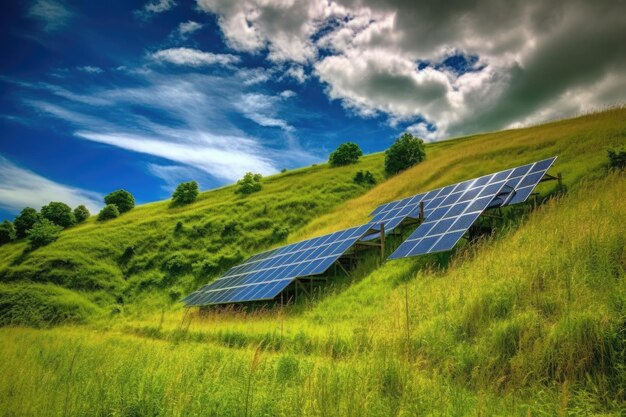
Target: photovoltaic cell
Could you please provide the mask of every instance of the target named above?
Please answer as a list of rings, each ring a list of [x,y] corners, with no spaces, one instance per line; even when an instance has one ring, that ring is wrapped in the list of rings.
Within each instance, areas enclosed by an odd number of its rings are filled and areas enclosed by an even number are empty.
[[[370,230],[371,225],[367,224],[319,237],[299,242],[254,255],[242,263],[232,268],[219,278],[181,300],[188,306],[194,306],[273,299],[298,277],[322,274],[358,240]]]
[[[422,199],[425,205],[425,221],[390,255],[389,259],[393,259],[451,250],[471,226],[479,217],[485,209],[519,203],[526,200],[551,166],[556,158],[552,158],[455,184],[428,193]],[[381,206],[378,216],[385,212],[387,208]]]

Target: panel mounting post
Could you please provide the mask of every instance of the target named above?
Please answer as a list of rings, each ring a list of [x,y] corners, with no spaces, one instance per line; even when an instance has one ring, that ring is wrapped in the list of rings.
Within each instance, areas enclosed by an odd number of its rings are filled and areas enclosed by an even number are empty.
[[[422,223],[424,220],[424,216],[425,218],[424,211],[424,203],[422,200],[419,205],[419,219]]]
[[[384,223],[381,223],[380,229],[381,241],[380,248],[381,246],[381,263],[384,259],[385,255],[385,228]]]

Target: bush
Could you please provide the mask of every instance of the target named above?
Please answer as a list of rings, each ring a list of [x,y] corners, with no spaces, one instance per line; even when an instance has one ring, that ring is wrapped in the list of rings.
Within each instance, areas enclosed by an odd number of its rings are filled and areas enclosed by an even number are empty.
[[[373,174],[369,171],[358,171],[355,175],[353,179],[354,182],[361,185],[365,184],[372,185],[376,184],[376,180]]]
[[[119,213],[124,213],[130,210],[135,207],[135,202],[134,198],[131,193],[125,190],[117,190],[105,196],[104,200],[105,204],[109,205],[113,204],[117,206]]]
[[[261,174],[254,174],[248,171],[241,180],[237,181],[238,188],[235,193],[245,194],[249,194],[260,191],[262,188],[261,182],[260,182],[262,178]]]
[[[45,218],[42,218],[35,223],[31,229],[27,231],[27,235],[32,248],[35,248],[47,245],[57,240],[62,227]]]
[[[330,154],[329,159],[329,163],[331,167],[341,166],[356,163],[360,157],[363,153],[359,146],[355,143],[351,142],[347,142],[342,144],[334,151]]]
[[[393,175],[405,170],[418,163],[424,160],[426,156],[424,142],[420,139],[408,133],[404,133],[401,137],[397,139],[385,153],[385,172],[389,175]]]
[[[8,243],[16,238],[16,233],[14,224],[6,220],[0,224],[0,245]]]
[[[114,204],[108,204],[99,212],[98,217],[98,221],[102,221],[115,218],[119,216],[120,214],[118,207]]]
[[[172,196],[173,201],[177,204],[187,204],[191,203],[195,201],[199,193],[199,189],[197,181],[191,181],[189,182],[184,182],[178,185]]]
[[[277,226],[273,228],[272,233],[272,237],[273,241],[278,242],[285,240],[288,237],[289,233],[289,229],[285,227],[281,226]]]
[[[88,209],[83,205],[79,205],[79,206],[75,208],[73,213],[76,221],[77,223],[81,223],[88,219],[91,215]]]
[[[41,214],[44,218],[49,220],[55,224],[64,228],[69,227],[76,223],[76,220],[73,213],[71,208],[67,204],[60,202],[51,202],[47,205],[42,207]]]
[[[626,168],[626,151],[620,151],[608,150],[609,168],[622,169]]]
[[[14,220],[14,226],[16,230],[16,237],[21,238],[26,237],[28,229],[31,229],[40,217],[36,210],[30,207],[25,207],[21,212]]]

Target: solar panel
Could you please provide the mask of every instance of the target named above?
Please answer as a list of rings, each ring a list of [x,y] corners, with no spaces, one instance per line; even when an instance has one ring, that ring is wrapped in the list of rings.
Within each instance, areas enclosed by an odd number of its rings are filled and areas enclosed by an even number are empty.
[[[242,263],[232,268],[219,278],[181,300],[188,306],[193,306],[273,299],[298,277],[302,277],[322,274],[358,240],[370,231],[371,225],[367,224],[299,242],[254,255]]]
[[[551,166],[556,158],[552,158],[455,184],[427,193],[422,199],[425,205],[425,220],[388,258],[393,259],[451,250],[472,225],[487,208],[496,207],[519,203],[526,200]],[[382,208],[378,213],[383,213],[390,208]]]

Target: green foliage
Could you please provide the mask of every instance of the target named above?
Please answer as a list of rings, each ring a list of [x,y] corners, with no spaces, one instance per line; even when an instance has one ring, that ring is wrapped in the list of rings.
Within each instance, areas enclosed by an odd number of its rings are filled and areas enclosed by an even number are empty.
[[[282,168],[280,172],[283,173],[287,172],[287,170],[288,169],[284,168],[283,169]]]
[[[99,212],[98,217],[98,221],[103,221],[115,218],[119,216],[120,212],[116,204],[108,204]]]
[[[47,245],[57,240],[60,232],[64,228],[55,224],[51,221],[45,218],[42,218],[35,223],[27,232],[28,239],[31,247],[36,248]]]
[[[103,198],[106,205],[116,204],[120,214],[127,212],[134,208],[135,204],[135,200],[131,193],[125,190],[122,189],[112,192]]]
[[[429,160],[371,190],[353,183],[357,167],[305,168],[263,179],[263,193],[236,199],[230,186],[208,192],[194,204],[171,211],[169,202],[153,203],[135,209],[119,221],[68,229],[57,243],[29,253],[21,241],[0,247],[0,305],[5,297],[4,285],[30,285],[28,281],[48,282],[111,313],[105,317],[90,309],[79,316],[90,325],[41,330],[0,327],[0,375],[11,384],[0,384],[0,404],[7,415],[243,415],[242,388],[250,381],[248,415],[358,416],[445,415],[623,415],[626,384],[624,320],[626,316],[624,198],[626,183],[621,172],[606,173],[606,149],[623,145],[626,126],[625,110],[540,126],[427,145]],[[177,301],[244,258],[276,245],[274,229],[289,228],[289,243],[367,222],[369,212],[381,203],[552,155],[560,155],[555,170],[562,172],[569,191],[532,210],[527,206],[511,207],[502,214],[512,221],[481,242],[462,243],[454,253],[380,263],[378,250],[362,251],[351,279],[330,275],[328,285],[313,286],[313,299],[301,303],[185,311]],[[357,169],[370,170],[376,178],[382,178],[383,154],[362,157]],[[14,296],[4,312],[12,317],[28,317]],[[550,194],[556,185],[550,182],[540,184],[540,195]],[[43,323],[47,320],[15,320],[7,323]],[[24,297],[26,305],[39,304],[38,299]],[[391,250],[397,237],[390,236],[386,246]]]
[[[49,204],[42,207],[41,212],[42,217],[49,220],[55,224],[64,228],[70,227],[76,223],[76,220],[73,213],[71,208],[67,204],[60,202],[50,202]]]
[[[14,225],[16,230],[16,234],[17,238],[21,238],[26,237],[26,233],[35,223],[40,217],[36,210],[30,207],[25,207],[21,212],[14,220]]]
[[[626,151],[621,150],[623,151],[608,150],[609,166],[611,168],[620,169],[622,170],[626,168]]]
[[[81,223],[88,219],[91,215],[88,209],[83,205],[79,205],[79,206],[75,208],[73,212],[76,222],[77,223]]]
[[[16,233],[14,224],[6,220],[0,224],[0,245],[8,243],[12,241],[16,238]]]
[[[54,285],[28,284],[14,284],[8,285],[0,284],[0,326],[9,326],[23,325],[37,327],[46,327],[60,324],[79,323],[85,322],[87,318],[99,312],[98,307],[88,300],[74,292]]]
[[[426,156],[424,141],[408,133],[404,133],[401,137],[397,138],[395,142],[385,152],[385,172],[389,175],[394,175],[411,167],[423,161]]]
[[[338,146],[338,148],[330,154],[329,159],[329,163],[331,167],[335,167],[347,165],[356,163],[363,154],[361,148],[355,143],[351,142],[347,142]]]
[[[191,203],[195,201],[199,193],[198,183],[195,181],[188,182],[184,182],[178,185],[172,196],[173,202],[179,204],[187,204]]]
[[[254,174],[251,172],[247,172],[242,179],[237,181],[237,188],[234,193],[237,193],[247,195],[260,191],[262,188],[261,180],[263,175],[259,174]]]
[[[376,180],[373,174],[369,171],[363,171],[359,170],[355,175],[353,179],[354,182],[360,185],[372,185],[376,184]]]

